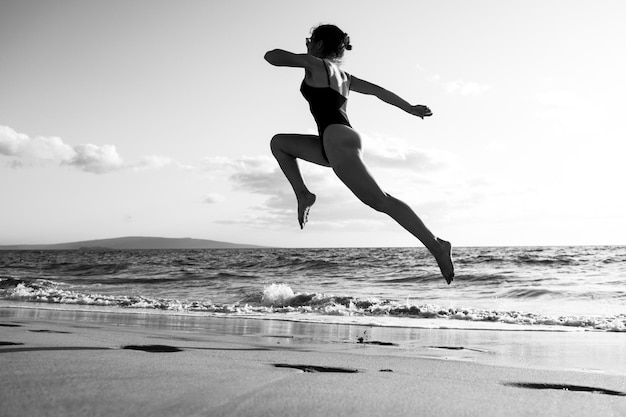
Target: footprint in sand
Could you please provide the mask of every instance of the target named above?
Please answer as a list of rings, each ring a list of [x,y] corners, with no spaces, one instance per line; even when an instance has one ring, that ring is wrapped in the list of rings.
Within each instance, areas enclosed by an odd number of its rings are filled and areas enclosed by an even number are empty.
[[[465,350],[477,352],[482,353],[491,353],[491,352],[484,350],[477,349],[473,348],[469,348],[461,346],[425,346],[425,347],[433,349],[457,350]]]
[[[281,368],[289,368],[296,369],[300,370],[304,372],[315,373],[319,372],[334,373],[356,373],[360,372],[356,369],[350,368],[330,367],[309,365],[287,364],[283,364],[279,363],[277,364],[273,364],[274,367]]]
[[[29,332],[44,333],[65,334],[72,334],[71,332],[63,331],[50,330],[44,329],[40,329],[42,330],[28,330]]]
[[[503,385],[512,387],[542,390],[550,389],[551,390],[556,390],[576,392],[587,392],[596,394],[600,394],[616,396],[626,396],[626,392],[611,390],[595,387],[575,385],[563,384],[537,383],[530,383],[512,382],[510,383],[503,383]]]
[[[133,350],[137,350],[146,352],[157,353],[161,353],[180,352],[184,350],[173,346],[163,345],[128,345],[122,347],[122,349]]]

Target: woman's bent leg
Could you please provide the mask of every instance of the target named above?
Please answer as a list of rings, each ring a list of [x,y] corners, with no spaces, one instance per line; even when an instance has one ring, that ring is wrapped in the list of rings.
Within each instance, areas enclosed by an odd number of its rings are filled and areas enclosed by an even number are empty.
[[[271,149],[283,172],[290,183],[296,196],[298,204],[298,220],[301,230],[308,219],[308,213],[311,207],[315,202],[316,196],[308,190],[305,183],[298,165],[297,158],[328,167],[329,163],[323,155],[319,137],[312,135],[284,134],[278,134],[271,139]]]
[[[378,185],[363,162],[361,155],[360,139],[357,133],[348,127],[333,125],[326,132],[325,148],[332,168],[340,179],[361,201],[378,211],[386,213],[412,234],[420,240],[433,255],[437,261],[444,277],[449,284],[455,275],[450,255],[451,247],[450,243],[435,237],[411,208],[400,200],[384,192]]]

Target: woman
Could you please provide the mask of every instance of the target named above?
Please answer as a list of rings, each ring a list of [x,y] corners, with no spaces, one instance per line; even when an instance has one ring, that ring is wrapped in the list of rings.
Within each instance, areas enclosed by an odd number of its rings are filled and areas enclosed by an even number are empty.
[[[451,256],[451,244],[434,236],[408,205],[383,191],[378,185],[365,166],[361,157],[361,137],[351,126],[346,113],[346,104],[349,91],[375,96],[384,101],[422,119],[433,114],[428,107],[421,105],[412,105],[390,91],[346,73],[338,65],[346,50],[351,50],[350,40],[347,34],[334,25],[321,25],[314,29],[306,42],[307,54],[297,54],[278,49],[267,52],[264,57],[271,65],[302,68],[306,71],[301,87],[301,92],[307,101],[318,126],[319,135],[279,134],[273,137],[271,143],[272,152],[296,194],[298,209],[298,219],[301,229],[308,220],[308,213],[317,198],[306,187],[297,163],[298,158],[323,166],[331,167],[343,183],[364,203],[376,210],[386,213],[421,241],[436,259],[445,280],[450,284],[455,276]]]

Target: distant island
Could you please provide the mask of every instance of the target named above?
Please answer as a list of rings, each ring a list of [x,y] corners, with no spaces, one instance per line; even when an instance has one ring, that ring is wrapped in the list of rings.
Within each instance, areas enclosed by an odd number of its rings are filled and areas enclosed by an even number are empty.
[[[54,244],[6,245],[0,245],[0,250],[92,250],[96,251],[115,250],[152,249],[223,249],[246,248],[261,248],[262,246],[244,244],[240,244],[202,239],[181,238],[139,237],[119,237],[121,238],[104,239]]]

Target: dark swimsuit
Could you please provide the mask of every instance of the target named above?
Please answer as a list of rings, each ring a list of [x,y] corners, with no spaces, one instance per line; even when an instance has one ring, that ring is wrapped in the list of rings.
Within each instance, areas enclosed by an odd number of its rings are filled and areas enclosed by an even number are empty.
[[[309,85],[303,80],[300,91],[309,104],[311,112],[317,124],[323,156],[328,160],[323,143],[323,133],[328,126],[334,124],[339,124],[351,127],[346,111],[348,93],[350,78],[348,74],[342,71],[335,65],[324,61],[324,66],[328,75],[329,87],[313,87]],[[332,70],[332,75],[329,69],[329,65]]]

